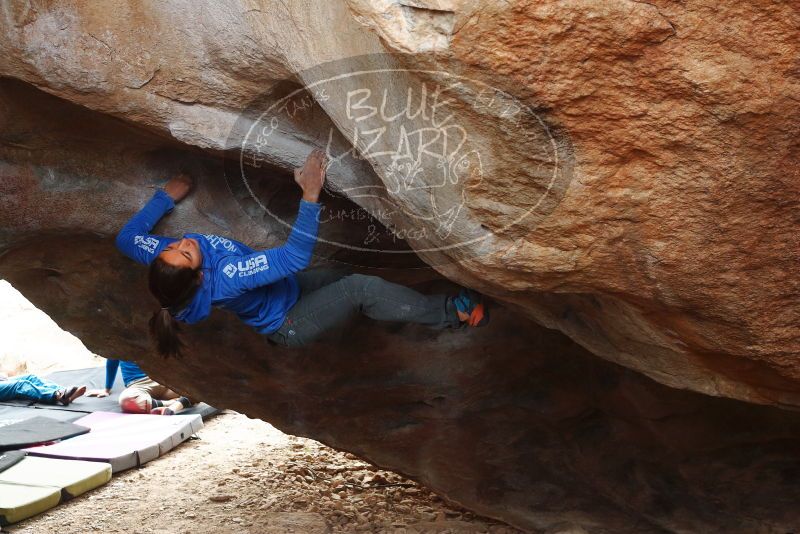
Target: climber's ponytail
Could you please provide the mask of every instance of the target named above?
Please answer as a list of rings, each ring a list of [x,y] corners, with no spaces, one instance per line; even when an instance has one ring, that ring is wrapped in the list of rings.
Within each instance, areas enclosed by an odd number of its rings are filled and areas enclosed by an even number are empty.
[[[160,309],[154,313],[149,322],[150,333],[158,353],[165,358],[172,356],[180,357],[184,344],[179,337],[180,329],[178,323],[173,317],[173,313],[177,313],[191,302],[199,286],[200,279],[198,270],[187,267],[176,267],[157,257],[150,265],[149,274],[149,289],[159,302]]]
[[[172,316],[168,308],[163,308],[155,312],[149,321],[150,333],[158,353],[165,358],[172,356],[181,357],[181,349],[185,346],[179,337],[180,329],[178,323]]]

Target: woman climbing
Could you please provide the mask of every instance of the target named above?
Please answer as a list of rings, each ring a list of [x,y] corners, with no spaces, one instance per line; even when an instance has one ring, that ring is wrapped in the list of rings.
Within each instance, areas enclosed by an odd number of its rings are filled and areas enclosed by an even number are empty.
[[[213,305],[232,311],[244,322],[279,345],[294,347],[312,342],[331,329],[341,326],[359,313],[378,320],[418,323],[440,328],[456,328],[464,325],[482,326],[488,322],[488,314],[478,294],[464,289],[458,296],[423,295],[409,288],[388,282],[378,277],[349,273],[332,269],[317,269],[301,273],[310,263],[318,231],[319,197],[325,178],[326,159],[322,151],[314,149],[301,169],[295,169],[294,176],[303,193],[296,221],[285,244],[277,248],[256,251],[237,241],[213,235],[187,233],[181,240],[148,234],[158,221],[189,193],[192,183],[186,175],[179,175],[172,179],[122,229],[115,240],[119,249],[135,261],[149,266],[149,289],[161,305],[150,320],[150,331],[158,351],[164,357],[180,355],[182,346],[177,321],[192,324],[207,318]]]

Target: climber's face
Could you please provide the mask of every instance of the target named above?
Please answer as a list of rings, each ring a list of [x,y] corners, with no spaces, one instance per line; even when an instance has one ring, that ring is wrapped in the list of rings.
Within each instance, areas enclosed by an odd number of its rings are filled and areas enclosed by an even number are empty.
[[[165,262],[173,266],[182,268],[187,267],[196,270],[202,265],[202,254],[198,242],[193,238],[184,238],[174,242],[169,245],[159,254],[159,258]]]

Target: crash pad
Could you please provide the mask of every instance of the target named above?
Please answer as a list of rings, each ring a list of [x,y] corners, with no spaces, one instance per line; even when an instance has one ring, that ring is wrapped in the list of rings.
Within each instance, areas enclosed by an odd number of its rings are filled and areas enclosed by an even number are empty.
[[[69,438],[89,432],[89,428],[71,423],[59,421],[52,418],[41,416],[31,418],[4,426],[0,432],[0,450],[18,449],[30,446]]]
[[[54,413],[53,417],[65,420],[63,412],[90,413],[99,411],[112,412],[121,412],[118,402],[119,394],[125,389],[121,379],[121,373],[118,373],[109,396],[101,398],[84,396],[77,399],[68,406],[53,404],[35,403],[29,400],[13,400],[0,402],[0,417],[4,407],[33,407]],[[105,366],[54,372],[44,377],[60,385],[87,385],[90,390],[104,387],[105,381]],[[219,410],[201,402],[180,413],[184,415],[200,414],[204,420],[220,412]]]
[[[45,511],[58,505],[61,499],[61,488],[42,486],[33,486],[11,483],[0,483],[0,526],[11,524],[28,518]]]
[[[21,407],[28,406],[33,406],[37,408],[61,412],[82,412],[89,413],[95,411],[119,411],[118,399],[119,393],[125,388],[119,372],[112,387],[112,392],[110,396],[101,398],[82,396],[66,406],[20,399],[1,401],[0,405]],[[88,368],[60,371],[44,375],[46,379],[63,386],[80,385],[86,385],[89,390],[103,388],[105,383],[105,365]]]
[[[11,483],[30,486],[40,486],[55,487],[60,489],[64,500],[77,496],[106,483],[111,479],[112,471],[109,463],[59,459],[31,456],[27,456],[15,465],[0,473],[0,483]]]
[[[79,425],[89,427],[92,432],[53,444],[24,449],[32,455],[109,462],[114,473],[147,463],[170,450],[199,430],[203,424],[200,415],[179,415],[167,416],[96,412],[74,421]]]
[[[23,451],[6,451],[4,452],[0,452],[0,473],[11,467],[23,459],[27,454]]]
[[[86,412],[78,412],[55,410],[41,410],[38,405],[31,406],[9,405],[0,403],[0,432],[2,432],[2,428],[6,426],[17,422],[39,416],[44,416],[61,421],[72,422],[86,415]]]

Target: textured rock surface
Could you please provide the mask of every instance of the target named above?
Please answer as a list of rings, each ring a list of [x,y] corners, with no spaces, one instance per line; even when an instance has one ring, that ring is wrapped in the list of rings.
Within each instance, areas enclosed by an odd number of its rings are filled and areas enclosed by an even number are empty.
[[[499,518],[531,531],[616,533],[791,531],[799,522],[796,481],[800,466],[800,417],[797,413],[667,388],[631,371],[596,358],[559,333],[544,329],[507,309],[497,308],[490,328],[468,332],[433,332],[427,329],[388,327],[364,321],[343,337],[304,351],[278,351],[226,313],[215,313],[205,327],[188,330],[192,352],[182,361],[160,362],[150,356],[143,332],[150,300],[145,291],[144,270],[117,254],[109,236],[64,226],[59,236],[33,232],[0,255],[0,273],[97,351],[110,356],[135,357],[156,378],[210,402],[262,418],[291,433],[309,436],[413,477],[443,495],[482,514]],[[4,84],[3,96],[16,95],[17,127],[28,129],[39,118],[35,149],[20,153],[4,145],[3,185],[16,184],[15,198],[37,198],[14,215],[67,221],[102,211],[118,223],[146,191],[136,192],[190,155],[115,121],[39,96],[24,86]],[[193,168],[201,187],[160,229],[170,234],[189,224],[207,231],[220,231],[216,220],[238,207],[233,196],[212,179],[221,172],[219,161],[201,160]],[[444,283],[426,270],[383,271],[385,275],[416,282],[427,292]],[[257,225],[227,228],[256,236]],[[13,130],[3,132],[21,143],[30,142]],[[49,154],[53,165],[41,165],[42,153]]]
[[[534,529],[578,524],[591,531],[634,532],[663,529],[752,531],[750,521],[763,521],[776,531],[796,526],[789,482],[797,472],[797,419],[791,414],[673,391],[588,356],[582,349],[525,321],[524,315],[565,333],[592,353],[676,387],[767,404],[800,406],[798,239],[800,184],[798,177],[798,11],[790,2],[741,5],[618,2],[298,2],[114,2],[4,3],[0,8],[0,71],[97,113],[40,94],[30,85],[3,80],[0,104],[0,273],[97,353],[138,358],[153,375],[203,397],[401,470],[473,509]],[[164,225],[165,234],[190,230],[227,234],[264,247],[280,242],[286,229],[263,213],[229,171],[248,120],[239,120],[243,109],[262,110],[303,84],[313,86],[339,70],[402,68],[405,72],[337,80],[315,105],[281,121],[265,146],[244,151],[261,167],[246,171],[258,199],[281,218],[291,218],[296,200],[282,171],[296,165],[314,144],[340,149],[356,138],[368,161],[344,158],[330,170],[334,194],[346,196],[409,238],[404,242],[448,279],[484,290],[520,314],[500,314],[491,329],[466,336],[360,326],[374,333],[358,351],[334,342],[324,350],[293,356],[266,351],[256,336],[224,316],[189,332],[195,351],[187,362],[155,367],[142,332],[148,309],[142,271],[115,253],[109,239],[166,175],[186,165],[200,181],[197,193]],[[441,187],[415,188],[395,174],[397,130],[365,148],[363,134],[386,124],[385,116],[354,116],[341,96],[368,86],[396,103],[409,91],[449,82],[440,67],[466,78],[447,105],[470,140],[464,155],[481,171]],[[322,236],[331,242],[360,245],[370,220],[345,199],[331,197]],[[374,257],[358,248],[322,245],[320,256],[361,264],[417,265],[414,255]],[[529,106],[523,127],[497,107],[474,105],[487,85],[502,102]],[[429,270],[403,270],[392,275],[418,282],[436,278]],[[438,179],[436,161],[424,161],[425,180]],[[425,128],[425,117],[415,117],[403,126]],[[253,402],[255,392],[268,391],[267,402]]]
[[[308,84],[321,74],[302,70],[338,58],[392,51],[367,65],[427,68],[448,57],[447,69],[501,88],[535,110],[553,135],[556,149],[544,154],[548,173],[558,155],[558,186],[542,205],[541,140],[518,137],[492,110],[476,111],[460,101],[453,104],[473,146],[484,156],[483,182],[468,191],[454,233],[441,237],[434,221],[408,216],[429,214],[431,205],[408,190],[393,190],[389,156],[369,156],[376,175],[355,164],[333,168],[333,186],[373,185],[377,196],[402,208],[390,223],[399,229],[421,226],[431,232],[409,244],[417,250],[453,245],[474,234],[486,238],[477,245],[447,249],[443,258],[425,258],[448,277],[513,303],[545,325],[559,329],[595,353],[669,385],[762,403],[797,405],[800,379],[798,321],[798,125],[800,16],[792,1],[728,6],[707,2],[518,2],[349,0],[332,2],[74,2],[46,3],[8,2],[3,4],[0,74],[17,77],[84,106],[122,118],[186,144],[210,150],[230,148],[229,134],[241,109],[293,70]],[[264,157],[284,169],[296,164],[318,139],[327,118],[320,110],[319,116],[282,125]],[[336,99],[320,104],[346,138],[380,124],[377,117],[354,123]],[[394,98],[437,76],[401,72],[385,87]],[[503,223],[536,204],[531,216],[509,229]],[[373,197],[355,200],[375,213],[381,204]],[[370,80],[339,81],[342,91]],[[396,135],[376,146],[397,144]]]

